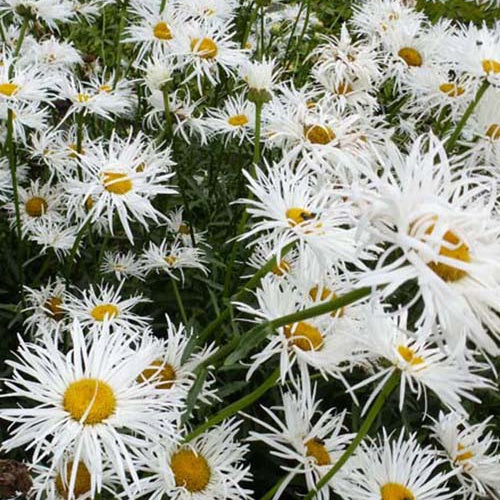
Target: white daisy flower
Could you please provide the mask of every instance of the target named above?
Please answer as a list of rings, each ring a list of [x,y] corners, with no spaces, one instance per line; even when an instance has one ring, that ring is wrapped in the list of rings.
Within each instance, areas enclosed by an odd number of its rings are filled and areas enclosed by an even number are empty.
[[[164,391],[158,391],[153,384],[137,382],[137,378],[156,357],[154,346],[137,346],[133,349],[121,332],[110,333],[106,323],[98,335],[85,338],[80,324],[76,321],[72,324],[71,333],[74,347],[66,355],[59,350],[59,335],[47,336],[44,345],[25,343],[21,338],[16,361],[7,361],[13,369],[12,378],[4,383],[9,390],[4,395],[33,401],[34,407],[1,408],[0,417],[15,424],[11,430],[11,437],[3,442],[3,449],[8,450],[22,446],[33,451],[34,463],[49,457],[57,465],[69,449],[73,450],[73,461],[77,464],[82,461],[92,477],[92,497],[102,490],[103,470],[106,464],[111,464],[125,491],[130,491],[128,473],[134,483],[138,483],[138,475],[132,460],[136,447],[147,439],[155,440],[159,434],[172,441],[177,435],[173,423],[178,417],[176,402]],[[68,498],[75,498],[76,472],[74,467],[68,487]]]
[[[45,22],[52,29],[58,29],[57,22],[66,23],[72,20],[74,15],[71,2],[68,0],[3,0],[0,4],[0,13],[6,14],[13,13],[18,22],[22,22],[24,15],[28,15]]]
[[[158,274],[163,271],[173,279],[179,279],[184,280],[184,269],[198,269],[206,275],[208,272],[206,266],[205,254],[201,249],[190,246],[184,246],[181,239],[179,238],[172,242],[164,238],[159,246],[150,241],[148,248],[144,250],[141,259],[144,272],[148,273],[154,271]]]
[[[242,235],[240,239],[246,239],[258,234],[271,238],[276,245],[278,256],[285,246],[296,241],[301,248],[308,247],[312,250],[320,262],[336,263],[340,261],[357,262],[359,253],[354,242],[355,229],[351,227],[351,216],[349,208],[337,193],[326,184],[320,185],[314,175],[307,173],[305,168],[293,168],[291,164],[283,163],[268,167],[268,173],[257,168],[255,179],[244,171],[250,192],[255,196],[251,199],[240,200],[247,205],[248,213],[256,220],[251,228]]]
[[[439,457],[433,448],[420,446],[414,434],[405,441],[403,430],[397,439],[389,437],[384,431],[383,438],[362,442],[355,454],[335,478],[336,491],[343,500],[358,500],[362,498],[368,500],[450,500],[456,498],[456,492],[449,489],[447,481],[453,474],[441,472],[440,467],[446,462]]]
[[[244,95],[237,95],[228,97],[221,108],[209,108],[207,111],[206,126],[211,132],[212,137],[220,135],[224,135],[226,144],[232,140],[237,140],[240,145],[245,141],[253,141],[252,137],[254,128],[254,117],[255,113],[253,104],[245,100]]]
[[[404,26],[419,25],[424,22],[425,15],[412,7],[405,5],[405,3],[399,0],[365,0],[353,6],[354,10],[351,20],[352,23],[359,34],[366,35],[369,39],[374,38],[378,40],[384,39],[387,34],[393,30]]]
[[[452,468],[456,473],[460,481],[465,486],[464,498],[486,497],[490,495],[494,499],[496,492],[500,491],[500,455],[498,454],[500,443],[491,431],[487,431],[493,416],[478,424],[471,425],[460,415],[454,412],[446,414],[440,412],[439,418],[432,427],[435,437],[445,450]]]
[[[463,27],[453,39],[451,46],[452,54],[452,59],[459,71],[463,71],[478,78],[485,78],[494,85],[500,84],[500,23],[496,22],[490,29],[485,25],[478,27],[472,24]]]
[[[295,388],[296,392],[289,391],[282,395],[283,406],[263,409],[273,423],[268,423],[264,420],[248,416],[268,432],[250,431],[249,435],[251,440],[260,441],[271,449],[270,453],[287,462],[281,466],[287,472],[287,476],[276,491],[273,498],[280,498],[288,484],[298,475],[304,475],[308,491],[314,489],[317,483],[340,457],[346,447],[352,440],[355,435],[346,432],[344,421],[346,416],[346,410],[337,414],[333,408],[323,411],[319,407],[321,401],[316,400],[316,387],[311,388],[310,383],[304,383]],[[321,500],[329,500],[331,493],[328,484],[318,492],[317,498]]]
[[[73,67],[82,63],[83,61],[79,53],[70,42],[61,41],[53,36],[50,38],[30,47],[29,50],[25,51],[20,59],[20,65],[37,64],[39,67],[48,72],[68,72],[72,71]]]
[[[206,432],[185,445],[149,446],[138,461],[138,468],[146,473],[140,484],[140,493],[148,495],[151,500],[159,500],[165,495],[174,500],[250,500],[252,492],[240,484],[252,479],[244,459],[249,446],[240,444],[236,440],[239,424],[238,420],[229,420]]]
[[[359,226],[360,234],[366,231],[384,246],[375,269],[365,271],[359,278],[359,286],[371,286],[386,285],[380,292],[387,298],[408,281],[416,279],[418,284],[415,296],[410,297],[403,306],[409,307],[421,300],[424,308],[416,324],[423,324],[427,332],[437,320],[441,326],[441,335],[456,355],[464,351],[466,339],[470,339],[479,347],[491,353],[498,353],[497,342],[500,330],[497,295],[500,283],[500,268],[497,261],[500,227],[495,215],[496,186],[493,180],[474,170],[464,170],[461,164],[447,158],[442,142],[433,136],[422,136],[413,143],[409,154],[403,154],[394,146],[389,143],[377,162],[383,170],[380,176],[374,173],[372,164],[366,170],[370,187],[355,187],[352,196],[367,204]]]
[[[8,119],[8,111],[11,110],[12,112],[13,136],[15,141],[20,142],[27,146],[29,141],[27,136],[28,130],[35,133],[44,130],[48,127],[48,121],[50,116],[48,108],[44,107],[40,107],[40,103],[34,102],[10,101],[11,102],[0,103],[0,119],[6,123]]]
[[[192,231],[196,245],[202,244],[206,245],[205,238],[205,232],[201,232],[193,228],[191,228],[189,223],[184,218],[183,214],[184,208],[180,207],[168,213],[166,217],[166,226],[171,233],[173,233],[174,237],[179,238],[184,246],[193,246],[193,239],[191,233]]]
[[[143,280],[141,265],[134,252],[130,250],[125,253],[106,251],[104,255],[103,262],[101,265],[101,272],[115,275],[116,279],[120,281],[126,278],[130,278],[131,277]]]
[[[418,331],[413,334],[406,331],[406,318],[400,317],[400,326],[390,317],[377,308],[366,313],[366,325],[358,336],[358,340],[372,358],[376,372],[352,388],[354,390],[371,383],[376,380],[381,380],[366,402],[364,409],[365,412],[394,371],[399,371],[401,378],[400,382],[399,407],[401,411],[405,401],[405,393],[408,388],[419,400],[421,396],[427,397],[426,391],[431,390],[447,408],[454,409],[462,414],[466,413],[462,405],[461,399],[467,399],[480,404],[480,400],[474,394],[474,390],[494,387],[491,381],[475,373],[486,368],[473,360],[456,361],[448,350],[433,346],[425,340],[425,332]]]
[[[172,41],[178,38],[185,27],[186,21],[184,17],[179,15],[179,10],[172,7],[170,2],[166,3],[166,7],[160,14],[159,1],[150,6],[146,3],[142,3],[134,2],[130,8],[132,13],[138,20],[137,24],[133,24],[126,27],[124,43],[133,43],[140,44],[141,47],[136,59],[138,61],[142,61],[151,49],[164,48],[169,52]]]
[[[15,62],[11,54],[3,52],[2,57],[2,63],[0,66],[0,103],[4,104],[8,104],[12,102],[48,102],[55,97],[55,82],[52,75],[44,73],[43,68],[37,64],[35,65],[21,65]]]
[[[237,0],[175,0],[174,3],[175,7],[186,15],[186,17],[192,18],[198,21],[203,22],[223,23],[229,20],[233,17],[238,4]]]
[[[291,378],[293,373],[293,367],[297,363],[302,377],[309,378],[308,368],[317,369],[324,377],[328,375],[339,379],[347,386],[342,374],[358,362],[366,359],[357,339],[361,323],[352,318],[343,318],[345,310],[341,310],[328,314],[291,324],[278,328],[276,334],[269,335],[267,345],[259,352],[252,356],[252,362],[247,374],[247,380],[251,377],[257,368],[274,356],[279,355],[280,374],[282,382]],[[260,287],[255,291],[257,306],[240,303],[235,303],[239,310],[252,316],[252,321],[258,322],[262,320],[270,321],[286,315],[292,314],[335,298],[333,294],[328,294],[327,289],[313,289],[306,295],[289,283],[286,277],[278,281],[272,276],[267,276],[262,279]]]
[[[196,334],[192,329],[188,330],[181,324],[175,326],[166,314],[167,329],[165,338],[158,339],[153,337],[145,337],[142,342],[156,344],[157,357],[151,364],[140,376],[140,380],[144,379],[155,385],[159,390],[175,390],[181,393],[184,400],[196,380],[195,371],[200,364],[204,362],[218,350],[213,343],[191,353],[186,357],[191,338]],[[212,377],[205,381],[198,397],[203,402],[209,404],[217,399],[216,390],[213,385],[216,380]]]
[[[234,75],[237,70],[246,58],[246,53],[232,40],[233,32],[228,24],[202,24],[191,21],[183,26],[182,32],[172,40],[171,47],[172,54],[178,62],[189,73],[185,81],[196,78],[199,91],[202,95],[202,82],[204,78],[212,85],[218,84],[221,70],[228,75]]]
[[[462,144],[469,147],[465,154],[471,157],[471,162],[479,162],[489,164],[495,164],[495,159],[500,157],[500,90],[491,86],[485,93],[469,119],[465,125],[462,134]]]
[[[92,286],[85,290],[81,290],[78,295],[67,292],[61,308],[74,318],[84,327],[89,328],[91,333],[96,334],[102,329],[102,326],[105,322],[110,330],[133,336],[141,334],[143,329],[147,326],[149,318],[135,314],[131,311],[136,305],[149,301],[140,294],[126,298],[122,298],[121,293],[123,282],[116,288],[110,285]]]
[[[88,82],[77,81],[72,75],[67,77],[62,78],[57,82],[58,92],[61,98],[71,101],[71,105],[67,112],[67,116],[73,113],[93,114],[109,120],[114,116],[125,116],[129,115],[134,106],[130,84],[125,81],[120,81],[115,87],[111,84],[113,77],[108,78],[103,76],[100,80],[97,76],[92,81]]]
[[[65,296],[66,287],[64,283],[60,278],[56,278],[53,282],[50,278],[47,284],[36,289],[25,287],[26,292],[25,297],[27,304],[26,312],[30,312],[23,323],[36,337],[45,332],[51,332],[63,321],[67,318],[65,311],[62,307]]]
[[[29,239],[35,242],[42,247],[41,253],[43,253],[50,249],[54,251],[58,259],[61,261],[71,252],[75,244],[79,230],[78,226],[73,225],[69,225],[65,222],[47,219],[49,220],[43,220],[38,224],[30,226],[28,235]]]
[[[150,145],[144,136],[140,133],[133,137],[132,133],[125,139],[121,139],[113,132],[109,141],[100,141],[90,145],[84,154],[79,156],[83,176],[82,180],[75,177],[67,179],[66,188],[69,195],[69,213],[81,211],[90,199],[90,209],[86,218],[93,223],[101,219],[107,223],[110,230],[113,235],[113,217],[116,212],[129,240],[133,242],[133,233],[129,220],[137,221],[147,228],[149,219],[158,225],[160,219],[164,219],[164,215],[152,206],[151,200],[160,194],[172,194],[176,192],[168,183],[174,174],[168,168],[171,164],[169,151],[162,151]]]
[[[273,89],[275,79],[277,78],[276,63],[273,59],[268,60],[264,59],[263,61],[255,61],[245,60],[240,67],[240,75],[247,85],[250,91],[266,92],[270,93]]]
[[[63,222],[62,205],[62,193],[60,185],[54,185],[49,182],[45,184],[41,184],[40,179],[30,181],[30,186],[25,188],[21,186],[18,188],[20,213],[23,237],[38,226],[43,228],[44,221],[51,222]],[[15,226],[15,206],[14,202],[9,202],[5,207],[9,213],[11,220],[11,224]]]

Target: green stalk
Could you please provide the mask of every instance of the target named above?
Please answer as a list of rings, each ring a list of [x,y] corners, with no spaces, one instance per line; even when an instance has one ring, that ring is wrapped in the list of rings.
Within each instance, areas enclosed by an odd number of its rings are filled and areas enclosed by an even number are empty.
[[[69,282],[71,275],[72,268],[74,261],[74,259],[80,243],[81,242],[86,231],[90,224],[90,219],[88,219],[82,227],[78,233],[69,255],[65,271],[66,281]]]
[[[251,169],[252,178],[255,178],[256,172],[256,168],[260,161],[260,150],[261,128],[263,102],[258,99],[255,103],[255,131],[254,146],[253,161]],[[230,292],[232,275],[240,243],[240,242],[237,238],[233,244],[226,272],[224,283],[224,289],[223,296],[225,297],[229,296]],[[237,227],[236,237],[240,236],[243,232],[249,217],[246,207],[243,212]]]
[[[400,377],[399,371],[396,370],[387,381],[372,406],[355,438],[329,471],[321,479],[317,484],[315,489],[309,491],[303,500],[312,500],[319,492],[332,478],[348,460],[367,434],[384,405],[387,399],[399,383]]]
[[[486,80],[484,80],[481,86],[478,90],[474,99],[469,105],[457,125],[453,133],[449,139],[446,144],[446,150],[451,153],[466,123],[481,99],[489,86],[489,82]]]
[[[182,298],[180,294],[176,280],[172,278],[172,285],[176,299],[181,315],[184,325],[186,326],[188,325],[188,321],[187,317],[183,303]]]
[[[166,0],[162,0],[161,2],[160,9],[160,14],[162,14],[166,6]]]
[[[279,377],[280,373],[279,366],[271,374],[260,386],[249,394],[224,408],[188,434],[184,440],[187,443],[201,434],[211,427],[219,423],[235,414],[254,403],[256,401],[271,388],[274,386]]]
[[[81,155],[83,151],[82,145],[83,143],[83,137],[84,115],[84,110],[78,112],[76,116],[77,134],[76,141],[76,151],[78,155]],[[80,159],[78,156],[78,176],[80,181],[83,181],[82,169],[80,163]]]
[[[20,33],[16,46],[14,54],[14,58],[15,60],[18,56],[22,47],[25,37],[28,25],[29,25],[29,21],[28,17],[25,17],[23,21],[23,25],[22,25]],[[9,70],[13,70],[13,69],[12,65],[9,69]],[[13,74],[9,74],[9,78],[11,78]],[[11,71],[8,72],[11,73]]]
[[[127,0],[123,0],[120,9],[118,25],[118,28],[115,39],[116,55],[114,62],[115,71],[114,86],[116,86],[121,76],[121,69],[122,53],[123,47],[121,41],[121,35],[123,31],[125,23],[126,17],[127,4]]]
[[[13,110],[9,108],[8,111],[6,144],[7,145],[9,166],[11,174],[15,209],[16,229],[18,244],[18,250],[17,259],[19,277],[22,295],[24,296],[24,277],[23,260],[24,248],[22,234],[22,225],[20,212],[20,208],[18,184],[15,148],[13,136],[13,125],[14,115]]]
[[[255,6],[252,10],[250,18],[246,25],[244,34],[242,39],[241,46],[244,49],[248,40],[251,30],[251,29],[257,18],[259,6],[258,7],[258,2],[255,2]]]
[[[287,44],[285,51],[285,54],[282,61],[282,65],[286,71],[286,64],[290,50],[294,34],[295,34],[298,23],[306,2],[308,0],[303,0],[301,3],[297,16],[292,27],[292,28]]]

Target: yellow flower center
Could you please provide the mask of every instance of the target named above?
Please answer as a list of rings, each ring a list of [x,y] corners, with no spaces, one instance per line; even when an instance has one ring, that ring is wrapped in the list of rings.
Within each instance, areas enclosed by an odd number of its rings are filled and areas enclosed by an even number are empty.
[[[79,93],[76,97],[77,102],[82,103],[86,103],[90,101],[91,97],[89,94],[83,93]]]
[[[415,366],[424,363],[424,359],[420,356],[416,356],[414,350],[409,347],[403,345],[399,345],[397,349],[400,355],[405,361],[413,366]]]
[[[314,219],[316,215],[306,210],[301,208],[294,207],[286,210],[286,217],[291,227],[293,227],[302,223],[309,220]]]
[[[139,382],[149,381],[154,383],[157,388],[162,389],[169,389],[173,386],[176,379],[176,373],[173,367],[169,364],[164,363],[162,360],[156,360],[151,363],[150,367],[143,370],[139,377]]]
[[[444,234],[444,240],[453,247],[441,246],[439,250],[439,255],[467,263],[471,261],[469,247],[464,243],[460,239],[455,233],[449,230]],[[467,272],[444,263],[436,262],[430,262],[428,265],[433,271],[445,281],[450,282],[458,281],[467,275]],[[431,234],[434,228],[434,224],[426,232],[426,234]]]
[[[413,48],[409,47],[405,47],[400,49],[398,53],[399,57],[400,57],[405,61],[408,66],[415,67],[419,67],[423,65],[423,60],[422,56],[419,51]]]
[[[199,38],[193,38],[191,41],[191,50],[197,54],[200,57],[204,59],[213,59],[217,56],[218,52],[218,48],[216,44],[212,39],[208,38],[203,38],[200,43]]]
[[[91,476],[89,470],[81,460],[77,467],[74,487],[71,495],[68,488],[73,469],[73,462],[69,462],[66,467],[66,475],[58,474],[55,481],[56,488],[59,494],[65,499],[69,500],[69,498],[77,498],[90,492],[91,488]]]
[[[104,172],[103,176],[104,186],[106,190],[114,194],[123,195],[127,193],[132,190],[133,186],[132,181],[127,174],[123,173],[113,172]]]
[[[153,32],[155,37],[158,39],[163,40],[171,40],[173,37],[171,31],[169,27],[165,22],[161,21],[155,25]]]
[[[335,90],[336,93],[340,95],[346,95],[352,92],[353,92],[353,88],[351,84],[347,83],[340,83],[336,89]]]
[[[171,256],[164,257],[165,262],[171,267],[174,266],[177,261],[177,257],[173,255],[169,255]]]
[[[116,407],[116,400],[115,395],[111,387],[105,382],[101,380],[92,378],[83,378],[79,380],[71,383],[66,390],[63,399],[63,404],[64,410],[70,414],[74,420],[79,421],[83,420],[84,424],[91,425],[100,423],[114,414]]]
[[[228,119],[228,123],[232,126],[237,127],[241,127],[247,124],[249,121],[246,115],[242,114],[232,116]]]
[[[300,322],[293,325],[288,325],[284,327],[284,333],[287,339],[290,339],[290,343],[295,346],[304,351],[319,350],[323,347],[323,338],[321,332],[316,327],[305,322]]]
[[[92,309],[91,314],[93,318],[97,321],[101,322],[106,319],[110,320],[114,318],[119,315],[119,310],[117,306],[113,304],[99,304]]]
[[[98,87],[99,91],[104,92],[102,93],[107,93],[111,92],[112,88],[110,85],[105,84]]]
[[[178,233],[185,235],[190,235],[190,229],[188,225],[184,223],[182,223],[179,227]]]
[[[2,94],[8,97],[12,96],[18,91],[19,87],[19,86],[13,83],[4,83],[0,84],[0,94]]]
[[[183,487],[192,493],[203,491],[208,484],[211,476],[210,468],[206,459],[202,456],[189,449],[181,449],[172,455],[170,465],[174,476],[177,487]]]
[[[91,210],[93,208],[94,204],[94,202],[92,196],[88,196],[86,200],[85,201],[85,207],[87,210]]]
[[[497,140],[500,139],[500,124],[496,124],[494,123],[489,126],[486,132],[486,134],[489,138],[493,140]]]
[[[401,484],[397,483],[386,483],[380,490],[381,496],[381,500],[415,500],[415,496],[413,494],[408,488]]]
[[[323,466],[331,464],[331,459],[329,454],[327,450],[324,445],[324,442],[316,438],[313,438],[305,443],[306,449],[307,450],[306,455],[314,458],[317,464],[318,465]]]
[[[482,66],[485,73],[490,74],[488,73],[493,73],[497,74],[500,73],[500,61],[495,60],[491,59],[484,59],[482,62]]]
[[[40,197],[33,197],[26,201],[25,205],[25,209],[27,214],[32,217],[40,217],[45,214],[48,208],[47,202],[44,198]]]
[[[336,137],[336,135],[330,127],[322,125],[313,125],[304,127],[304,133],[305,137],[310,143],[315,144],[326,145],[333,141]]]
[[[291,270],[291,267],[289,263],[284,259],[282,259],[279,263],[275,264],[272,269],[272,273],[280,277],[287,273]]]
[[[444,93],[450,97],[456,97],[460,96],[464,94],[465,90],[464,88],[454,83],[444,83],[439,86],[440,91]]]
[[[324,301],[328,300],[332,301],[337,299],[339,296],[326,287],[322,287],[321,292],[319,299],[320,301]],[[318,298],[319,286],[315,286],[309,290],[309,295],[315,302]],[[333,317],[340,317],[344,316],[345,312],[345,308],[344,307],[334,311],[329,314]]]
[[[465,446],[463,444],[459,443],[457,447],[458,451],[463,453],[458,454],[455,458],[455,461],[457,461],[461,462],[466,461],[474,457],[474,453],[470,451],[462,451],[465,450]]]
[[[64,311],[61,307],[62,299],[54,296],[50,298],[45,302],[44,307],[46,310],[46,314],[54,320],[59,321],[63,319],[64,315]]]

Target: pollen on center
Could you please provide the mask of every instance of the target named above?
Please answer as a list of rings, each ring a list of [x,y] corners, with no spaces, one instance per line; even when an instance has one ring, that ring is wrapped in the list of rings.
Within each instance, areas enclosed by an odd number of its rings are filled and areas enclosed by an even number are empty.
[[[0,94],[5,95],[3,96],[11,97],[15,94],[16,94],[20,87],[16,84],[12,83],[7,82],[9,83],[1,83],[0,86]]]
[[[401,484],[397,483],[387,483],[380,488],[381,500],[415,500],[415,497],[411,491],[405,486]]]
[[[68,488],[71,476],[72,476],[74,466],[72,461],[67,462],[65,474],[61,472],[57,476],[55,480],[55,485],[58,492],[65,500],[69,500],[71,498],[78,498],[90,492],[91,488],[91,475],[84,462],[80,461],[77,466],[74,487],[71,495]]]
[[[161,40],[171,40],[173,37],[170,28],[165,21],[161,21],[155,25],[153,31],[154,36],[158,39]]]
[[[286,325],[284,328],[284,333],[286,337],[290,342],[293,345],[304,351],[319,350],[323,347],[323,337],[319,329],[308,323],[304,322],[300,322],[292,325]]]
[[[150,367],[146,368],[140,375],[138,379],[139,382],[150,381],[159,389],[169,389],[173,386],[176,379],[176,371],[171,365],[160,360],[156,360],[151,363]]]
[[[247,116],[243,114],[240,114],[229,117],[228,122],[231,126],[237,127],[241,127],[247,124],[248,124],[249,120]]]
[[[491,59],[486,59],[482,60],[482,67],[485,73],[489,74],[492,73],[496,74],[500,73],[500,61]]]
[[[331,459],[329,454],[322,440],[314,438],[305,443],[306,449],[306,455],[315,459],[317,465],[323,466],[331,464]]]
[[[414,48],[410,47],[403,47],[398,51],[398,56],[404,60],[408,66],[413,67],[418,67],[422,66],[423,62],[423,58],[420,52]]]
[[[183,487],[187,490],[192,493],[203,491],[207,486],[210,480],[211,472],[208,462],[202,455],[196,453],[190,449],[181,449],[171,456],[170,466],[174,475],[175,480],[177,487]]]
[[[97,321],[102,322],[106,319],[111,320],[119,315],[119,308],[113,304],[109,303],[107,304],[101,304],[97,305],[93,308],[91,312],[91,316]]]
[[[203,38],[200,42],[199,38],[193,38],[191,41],[191,50],[197,54],[200,57],[204,59],[214,59],[218,54],[218,49],[217,45],[213,39],[207,38]]]
[[[46,200],[41,197],[35,196],[25,201],[25,209],[27,214],[31,217],[37,218],[43,216],[47,212],[48,208],[48,204]]]
[[[452,98],[461,96],[465,93],[465,89],[462,87],[454,83],[448,82],[440,85],[439,88],[440,91]]]
[[[293,227],[300,224],[304,222],[315,218],[315,214],[305,209],[297,207],[292,207],[286,211],[286,217],[290,225]]]
[[[313,144],[326,145],[333,141],[336,137],[336,135],[330,127],[323,125],[315,124],[317,125],[304,126],[304,136],[309,142]]]
[[[63,407],[71,416],[75,421],[83,421],[84,424],[91,425],[100,423],[114,414],[116,407],[116,397],[110,385],[104,381],[92,378],[83,378],[70,384],[65,391],[63,399]]]
[[[129,176],[125,173],[115,172],[108,172],[103,173],[103,181],[105,189],[109,192],[119,195],[123,195],[127,193],[132,190],[133,186],[132,181]]]
[[[407,346],[401,345],[397,347],[397,350],[401,357],[408,363],[413,366],[419,365],[424,363],[424,359],[421,357],[416,355],[414,350]]]

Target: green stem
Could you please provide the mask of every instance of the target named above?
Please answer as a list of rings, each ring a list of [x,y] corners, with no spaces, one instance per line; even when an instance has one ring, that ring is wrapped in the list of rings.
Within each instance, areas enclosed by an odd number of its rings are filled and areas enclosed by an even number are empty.
[[[300,17],[304,8],[306,0],[302,0],[297,16],[292,27],[292,28],[287,44],[282,62],[282,66],[286,69],[286,64],[290,50],[294,34],[295,34],[298,23],[300,19]]]
[[[121,35],[123,31],[125,23],[126,17],[127,4],[127,0],[124,0],[121,5],[119,15],[118,28],[115,39],[116,55],[114,62],[115,71],[114,86],[116,86],[121,76],[121,69],[122,53],[123,47],[121,41]]]
[[[160,9],[160,14],[162,14],[166,6],[166,0],[162,0],[161,2]]]
[[[69,282],[71,275],[72,268],[74,261],[75,256],[78,249],[79,245],[82,240],[87,228],[90,224],[90,220],[89,218],[81,228],[79,232],[71,249],[69,257],[67,262],[65,271],[66,281]]]
[[[277,483],[260,498],[260,500],[271,500],[274,496],[276,492],[279,488],[285,479],[286,478],[281,478]]]
[[[18,244],[18,252],[17,259],[19,278],[21,287],[21,291],[23,295],[24,286],[23,251],[22,225],[20,211],[19,192],[18,187],[17,170],[15,148],[13,134],[13,125],[14,115],[13,110],[9,108],[8,110],[7,129],[7,135],[6,139],[8,154],[8,158],[11,175],[15,210],[16,228]]]
[[[183,303],[182,298],[179,291],[177,283],[175,279],[172,279],[172,285],[176,299],[181,315],[183,321],[185,326],[189,325],[188,324],[188,320],[187,317]]]
[[[252,10],[252,12],[249,20],[246,25],[245,30],[242,41],[241,46],[244,49],[247,43],[251,30],[251,29],[257,18],[259,6],[258,7],[258,2],[255,2],[255,6]]]
[[[76,114],[76,123],[77,127],[76,132],[77,132],[76,143],[76,151],[78,155],[81,155],[83,151],[82,145],[83,143],[83,136],[84,114],[83,110]],[[83,181],[82,169],[80,163],[80,159],[78,156],[78,176],[80,181]]]
[[[484,80],[481,86],[478,90],[474,99],[469,105],[466,110],[464,114],[458,123],[453,133],[449,139],[446,144],[446,150],[451,153],[466,123],[476,107],[489,86],[489,82],[486,80]]]
[[[304,37],[308,27],[310,19],[311,9],[311,0],[306,0],[307,2],[306,15],[303,28],[299,37],[297,44],[298,47],[301,47],[302,41]]]
[[[279,366],[271,374],[260,386],[249,394],[229,405],[211,417],[205,422],[196,428],[185,437],[184,442],[188,442],[200,435],[208,429],[235,414],[254,403],[256,401],[271,388],[274,386],[279,377],[280,373]]]
[[[251,169],[252,178],[255,178],[256,172],[256,168],[260,161],[260,150],[261,128],[263,101],[255,101],[255,129],[254,146],[253,161]],[[231,281],[234,267],[240,243],[240,239],[236,239],[233,244],[226,272],[224,283],[224,291],[223,296],[226,297],[230,295]],[[240,236],[243,232],[249,217],[247,209],[245,208],[240,219],[237,229],[236,236]]]
[[[26,32],[29,24],[29,20],[26,16],[23,21],[23,25],[22,25],[20,33],[16,46],[14,54],[14,58],[15,60],[18,56],[22,47],[25,38]],[[9,78],[11,78],[13,74],[9,74]],[[9,69],[9,70],[13,69],[12,65]]]
[[[400,377],[399,371],[395,371],[387,381],[379,394],[362,424],[355,438],[329,471],[324,475],[313,490],[310,490],[303,500],[312,500],[318,493],[332,478],[348,460],[369,431],[372,425],[385,403],[387,399],[399,383]]]

